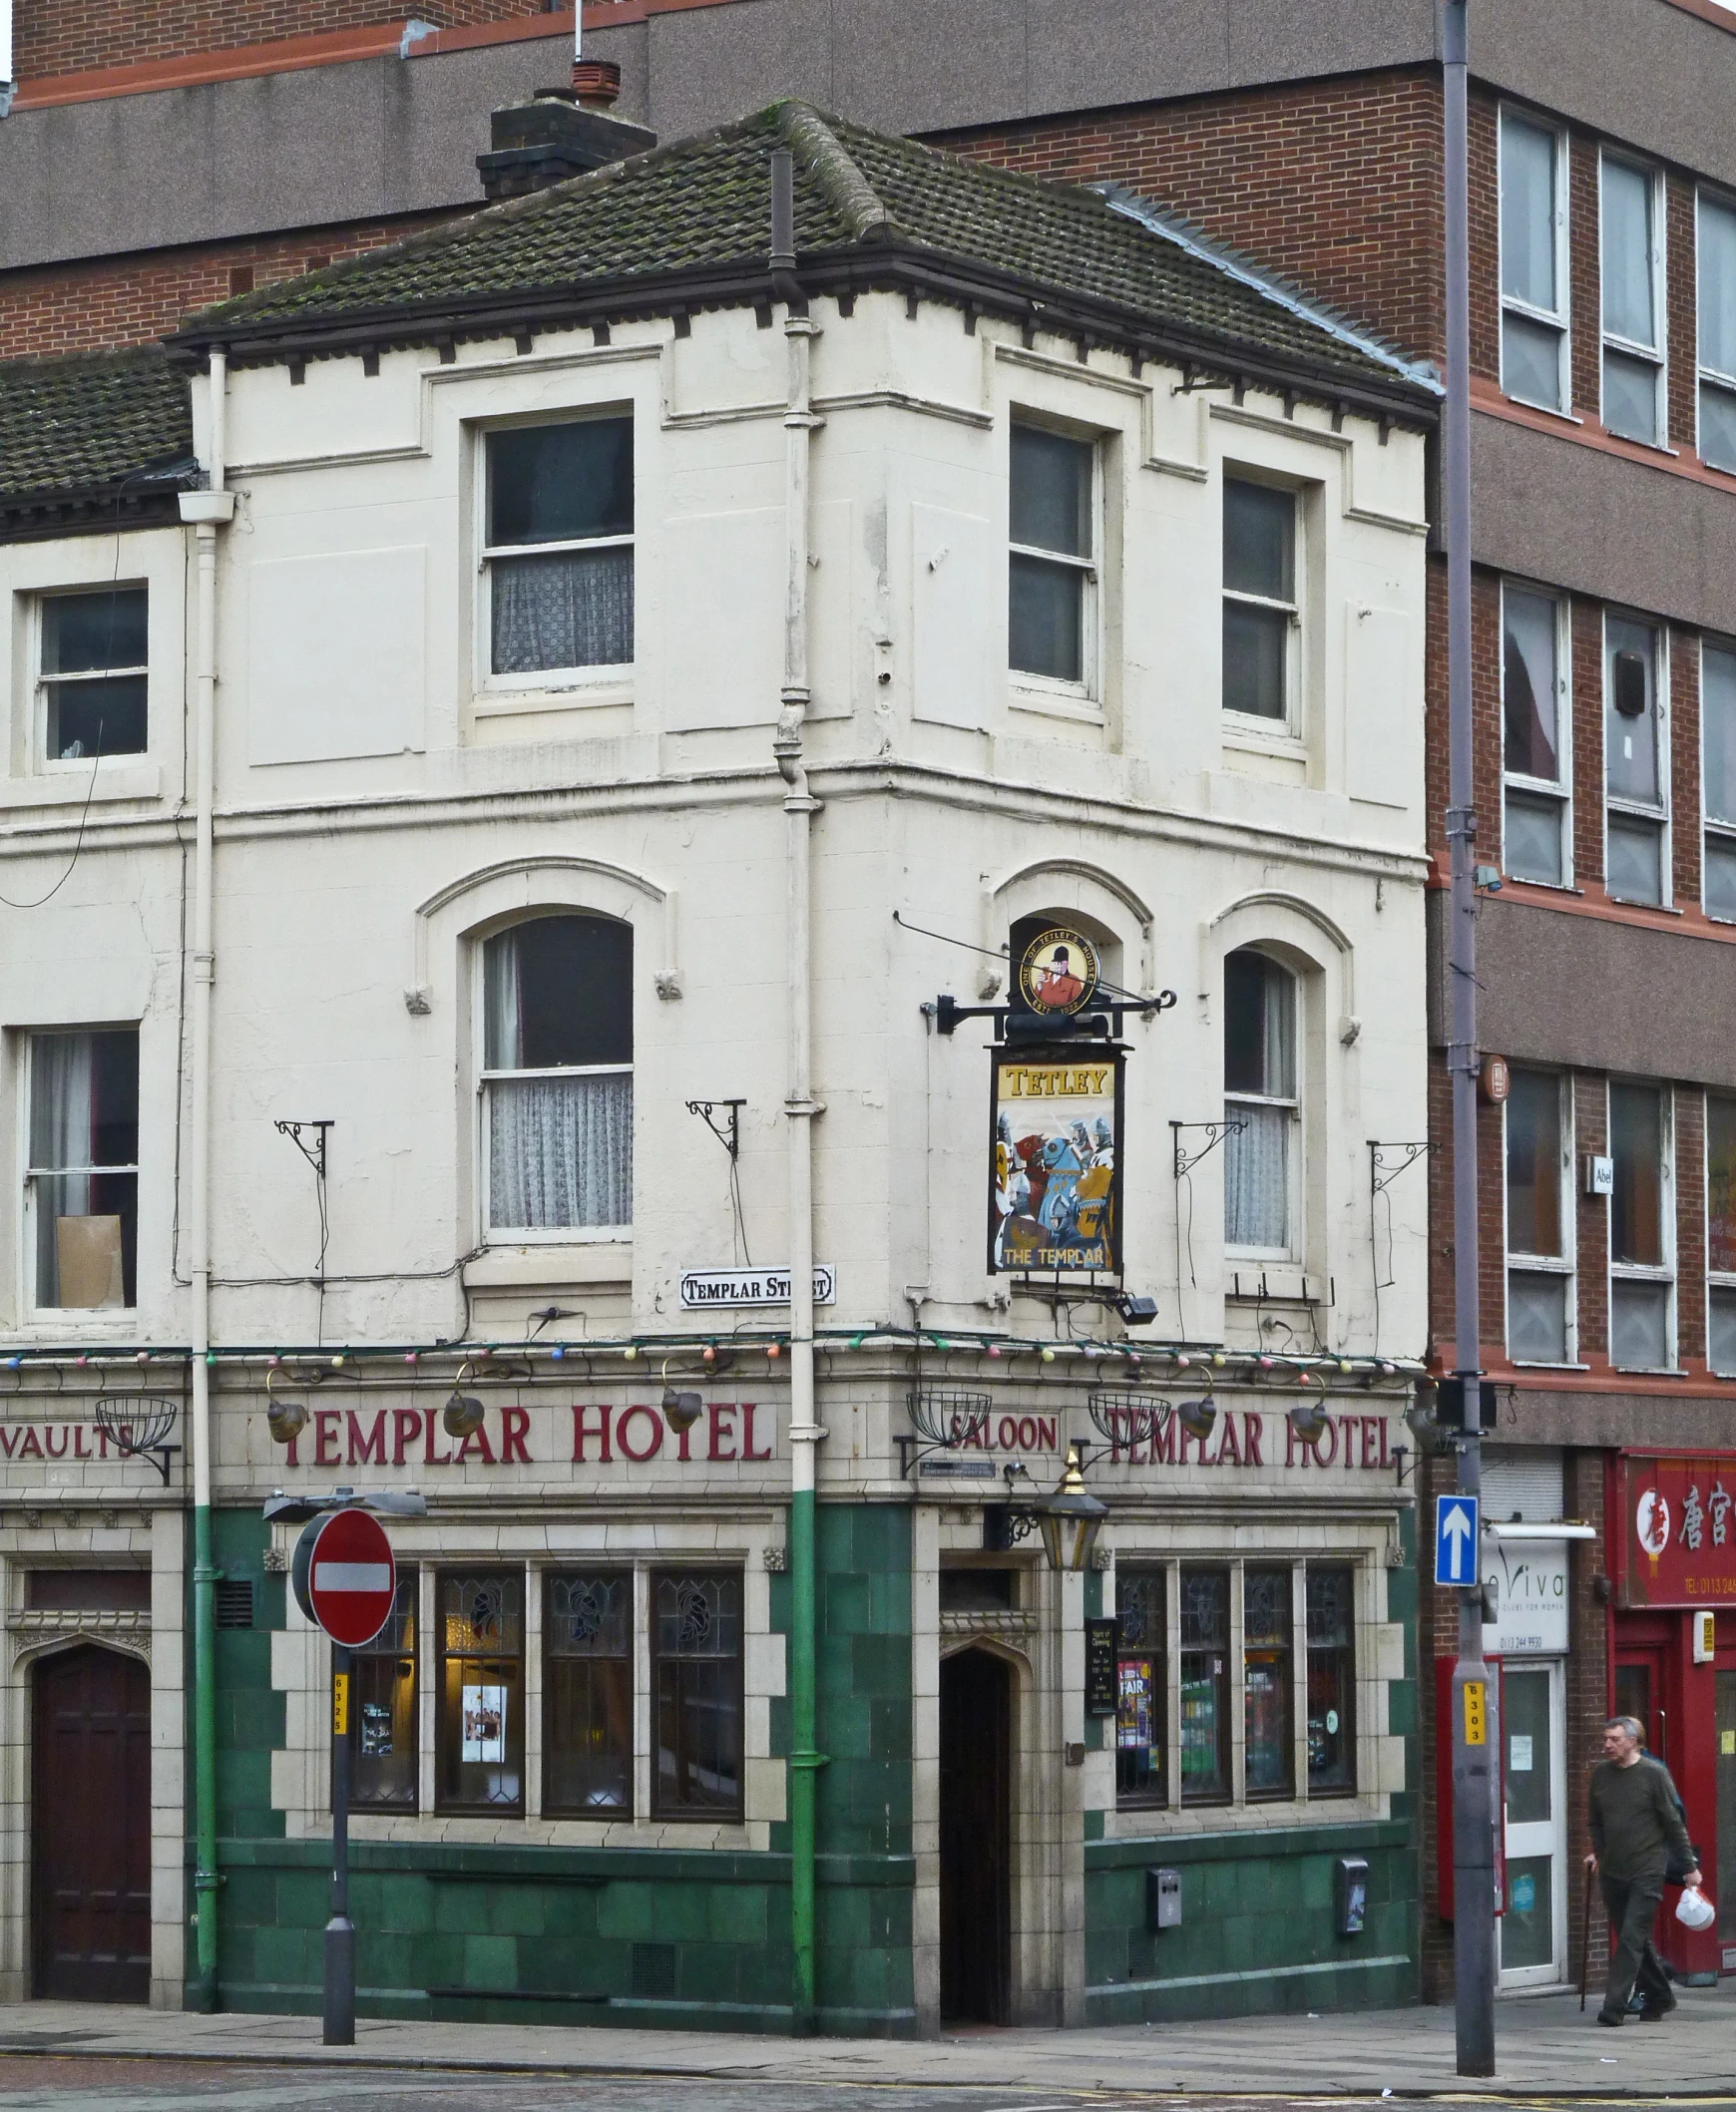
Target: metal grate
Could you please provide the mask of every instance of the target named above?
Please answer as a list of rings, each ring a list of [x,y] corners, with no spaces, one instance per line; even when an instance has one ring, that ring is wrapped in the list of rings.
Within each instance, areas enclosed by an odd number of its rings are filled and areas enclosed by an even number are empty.
[[[676,1952],[673,1943],[635,1942],[632,1947],[632,1994],[639,1999],[665,1999],[674,1997],[676,1989]]]
[[[249,1630],[254,1627],[254,1605],[253,1582],[250,1578],[218,1580],[215,1586],[215,1618],[217,1629]]]

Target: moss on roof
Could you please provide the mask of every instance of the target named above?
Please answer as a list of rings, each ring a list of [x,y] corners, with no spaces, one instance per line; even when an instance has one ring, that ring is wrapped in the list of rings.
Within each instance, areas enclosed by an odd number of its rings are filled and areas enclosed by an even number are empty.
[[[158,346],[142,349],[0,363],[0,505],[50,508],[113,496],[143,473],[192,456],[193,438],[188,385]]]
[[[891,244],[987,268],[1037,289],[1110,305],[1185,332],[1338,371],[1349,381],[1403,386],[1417,377],[1373,339],[1330,326],[1191,241],[1130,216],[1090,191],[1017,175],[784,102],[707,134],[659,148],[323,270],[259,290],[204,312],[182,334],[192,344],[229,336],[236,347],[294,333],[304,343],[326,328],[509,308],[513,300],[600,292],[707,267],[764,268],[768,243],[769,157],[787,145],[796,158],[795,232],[798,264]]]

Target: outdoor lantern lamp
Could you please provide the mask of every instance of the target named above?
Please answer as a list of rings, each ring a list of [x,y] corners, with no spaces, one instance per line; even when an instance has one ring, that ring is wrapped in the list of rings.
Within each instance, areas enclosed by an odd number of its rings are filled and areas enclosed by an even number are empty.
[[[1085,1487],[1078,1446],[1069,1445],[1065,1470],[1058,1487],[1034,1505],[1049,1565],[1053,1570],[1078,1572],[1087,1569],[1108,1507]]]

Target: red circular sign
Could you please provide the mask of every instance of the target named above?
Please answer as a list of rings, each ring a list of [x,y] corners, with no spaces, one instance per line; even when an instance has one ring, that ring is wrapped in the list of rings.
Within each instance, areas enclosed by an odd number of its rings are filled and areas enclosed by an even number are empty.
[[[352,1648],[364,1647],[378,1635],[391,1613],[396,1591],[395,1559],[386,1532],[372,1513],[348,1507],[315,1521],[315,1530],[308,1535],[307,1602],[312,1616],[333,1642]]]

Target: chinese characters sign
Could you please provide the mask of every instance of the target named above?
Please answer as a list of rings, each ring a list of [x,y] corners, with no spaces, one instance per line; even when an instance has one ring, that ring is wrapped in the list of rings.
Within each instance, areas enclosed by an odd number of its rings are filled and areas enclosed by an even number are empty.
[[[1622,1606],[1691,1607],[1720,1602],[1736,1603],[1736,1456],[1628,1456],[1618,1462],[1617,1486],[1622,1526],[1609,1537],[1620,1552],[1618,1600]]]
[[[1046,1050],[1015,1055],[1003,1046],[993,1052],[989,1241],[991,1271],[1118,1272],[1119,1267],[1118,1148],[1121,1119],[1121,1056],[1114,1051],[1070,1053],[1064,1061]]]

